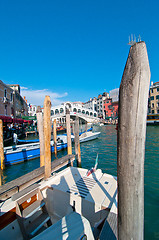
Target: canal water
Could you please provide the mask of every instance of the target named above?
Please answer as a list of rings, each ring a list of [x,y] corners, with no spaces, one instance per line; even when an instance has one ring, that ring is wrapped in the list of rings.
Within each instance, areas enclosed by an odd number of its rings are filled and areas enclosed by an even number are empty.
[[[145,158],[145,201],[144,205],[145,209],[145,216],[144,218],[145,224],[144,228],[145,234],[144,240],[152,240],[159,239],[159,126],[148,126],[147,129],[146,143]],[[94,166],[96,157],[97,153],[99,158],[98,168],[102,168],[102,171],[117,176],[117,138],[116,133],[115,126],[111,125],[107,125],[105,126],[94,126],[94,130],[102,132],[99,139],[87,142],[81,144],[81,149],[82,167],[86,168],[90,168]],[[3,173],[3,183],[8,182],[29,172],[40,166],[39,158],[34,160],[26,162],[25,163],[7,167]],[[62,156],[67,154],[67,152],[65,149],[64,151],[58,152],[58,157],[62,157]],[[52,160],[55,158],[52,156]]]

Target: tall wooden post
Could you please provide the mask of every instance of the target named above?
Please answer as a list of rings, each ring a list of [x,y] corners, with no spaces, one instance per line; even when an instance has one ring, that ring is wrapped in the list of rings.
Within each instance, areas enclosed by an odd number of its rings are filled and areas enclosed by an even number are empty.
[[[57,136],[56,123],[56,119],[54,119],[53,124],[53,133],[54,145],[54,149],[55,157],[57,157]]]
[[[0,187],[2,184],[2,179],[1,168],[0,171]]]
[[[147,53],[145,42],[140,42],[135,44],[131,47],[121,82],[119,96],[119,112],[118,135],[118,154],[117,167],[118,189],[118,240],[124,240],[133,239],[140,240],[144,239],[144,165],[145,143],[147,110],[150,75],[149,63]]]
[[[39,134],[40,148],[40,167],[44,166],[45,161],[44,158],[44,148],[45,150],[44,141],[44,129],[43,118],[42,111],[40,105],[39,107],[38,105],[36,114],[37,118],[37,126]]]
[[[72,153],[72,148],[71,135],[70,120],[70,112],[67,108],[66,110],[66,122],[67,136],[67,149],[68,155],[71,155]]]
[[[75,122],[73,120],[72,125],[72,132],[74,136],[75,134]]]
[[[2,170],[5,169],[4,153],[3,138],[3,123],[1,119],[0,120],[0,154],[1,164],[1,168]]]
[[[75,151],[77,162],[77,166],[80,167],[81,167],[81,153],[80,148],[79,133],[79,118],[80,117],[76,116],[75,123]]]
[[[50,121],[51,113],[51,101],[49,96],[45,96],[44,105],[44,134],[45,156],[45,179],[49,178],[51,175],[51,148],[50,144],[51,138],[51,125]]]

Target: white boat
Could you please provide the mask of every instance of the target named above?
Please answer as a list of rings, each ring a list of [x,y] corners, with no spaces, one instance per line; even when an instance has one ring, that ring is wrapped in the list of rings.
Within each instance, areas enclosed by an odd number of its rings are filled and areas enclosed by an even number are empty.
[[[90,132],[85,132],[80,135],[79,138],[80,142],[84,142],[96,139],[100,136],[100,132],[96,132],[88,131]]]
[[[80,240],[85,239],[89,240],[98,239],[102,240],[111,238],[106,238],[109,234],[113,234],[115,237],[110,239],[116,239],[117,223],[117,180],[114,176],[104,173],[99,169],[87,177],[88,170],[74,167],[69,167],[55,174],[45,181],[43,180],[39,183],[31,186],[15,194],[10,198],[0,204],[0,217],[1,225],[0,240],[13,239],[19,240],[24,239],[42,240],[44,239],[49,240],[54,239],[59,240],[63,239]]]

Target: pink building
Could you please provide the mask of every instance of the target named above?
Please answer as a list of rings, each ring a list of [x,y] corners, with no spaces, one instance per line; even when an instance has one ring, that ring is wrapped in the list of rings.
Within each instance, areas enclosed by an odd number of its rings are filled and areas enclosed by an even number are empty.
[[[103,104],[105,116],[105,119],[110,118],[117,118],[118,116],[118,102],[112,102],[112,98],[106,98],[108,99],[104,100],[104,104]]]

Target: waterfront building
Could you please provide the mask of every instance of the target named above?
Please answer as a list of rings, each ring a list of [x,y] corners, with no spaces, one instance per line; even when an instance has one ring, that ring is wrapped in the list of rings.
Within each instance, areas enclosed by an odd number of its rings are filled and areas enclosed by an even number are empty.
[[[154,82],[156,83],[151,82],[151,84],[149,94],[149,114],[159,114],[159,82]]]
[[[104,101],[108,98],[109,98],[109,93],[105,92],[103,94],[99,94],[97,100],[97,107],[98,117],[102,119],[105,119],[104,105]]]
[[[28,103],[28,115],[31,116],[36,116],[37,106],[32,104]]]
[[[1,101],[0,108],[0,115],[3,116],[14,116],[13,95],[13,89],[11,89],[8,85],[4,84],[0,79],[0,103]]]
[[[110,118],[114,119],[118,117],[118,102],[114,102],[113,103],[112,98],[107,98],[104,102],[104,107],[105,119],[109,119]]]
[[[28,114],[28,109],[27,104],[25,100],[20,94],[20,85],[16,84],[8,84],[7,86],[13,90],[13,117],[16,118],[21,118],[23,116],[27,116]]]
[[[111,118],[113,113],[112,100],[111,98],[108,98],[104,100],[104,104],[103,105],[104,111],[105,119]]]
[[[94,111],[97,111],[97,99],[95,96],[94,98],[90,98],[89,101],[85,102],[83,105],[85,108],[90,109]]]
[[[113,118],[113,119],[118,117],[118,104],[119,88],[118,88],[111,90],[110,93],[104,92],[103,94],[99,94],[97,98],[90,98],[90,100],[88,102],[84,103],[84,106],[90,109],[97,111],[98,116],[100,119],[104,119]]]

